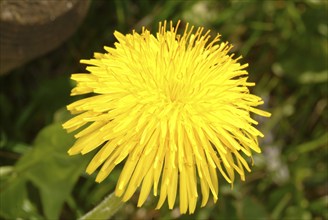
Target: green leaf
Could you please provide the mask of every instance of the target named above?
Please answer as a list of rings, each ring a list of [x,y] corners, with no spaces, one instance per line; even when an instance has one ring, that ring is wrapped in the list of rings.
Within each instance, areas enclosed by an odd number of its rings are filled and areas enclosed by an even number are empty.
[[[33,149],[24,155],[17,163],[15,167],[15,175],[14,179],[11,179],[13,185],[6,189],[5,190],[5,198],[10,197],[15,198],[16,205],[8,205],[8,213],[14,217],[21,217],[21,213],[15,211],[15,208],[22,207],[23,201],[26,197],[26,185],[24,189],[24,186],[28,180],[39,190],[43,211],[47,219],[58,219],[63,205],[69,196],[78,178],[85,169],[86,164],[89,162],[91,155],[82,157],[83,156],[78,156],[70,157],[67,153],[67,151],[74,141],[73,136],[66,133],[62,128],[60,123],[55,123],[43,129],[36,138]],[[12,188],[15,184],[19,184],[17,188]],[[21,198],[17,198],[17,194],[19,194]]]
[[[25,181],[19,180],[20,181],[15,181],[9,184],[4,184],[1,180],[1,188],[0,199],[1,203],[0,208],[0,216],[6,218],[6,219],[11,218],[14,216],[26,217],[26,213],[22,209],[24,201],[27,199],[27,191],[25,185]]]

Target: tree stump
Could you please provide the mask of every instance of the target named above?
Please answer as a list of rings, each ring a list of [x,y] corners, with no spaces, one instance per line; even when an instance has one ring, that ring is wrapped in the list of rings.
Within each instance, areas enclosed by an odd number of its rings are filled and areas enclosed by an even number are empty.
[[[54,0],[0,0],[0,75],[7,73],[17,67],[56,48],[73,34],[85,16],[89,7],[89,0],[62,0],[58,1]]]

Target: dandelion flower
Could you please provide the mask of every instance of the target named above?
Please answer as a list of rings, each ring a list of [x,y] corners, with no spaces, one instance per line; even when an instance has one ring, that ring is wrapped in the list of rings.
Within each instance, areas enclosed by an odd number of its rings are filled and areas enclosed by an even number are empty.
[[[76,130],[76,142],[68,151],[69,155],[84,154],[97,149],[98,151],[87,167],[87,173],[91,174],[101,167],[96,178],[97,183],[103,181],[119,163],[125,163],[116,186],[115,195],[126,201],[140,188],[138,207],[144,203],[151,191],[155,197],[159,195],[157,208],[161,208],[167,197],[169,209],[173,209],[178,193],[181,213],[194,212],[198,198],[201,197],[201,206],[206,205],[211,193],[215,203],[218,198],[218,175],[222,175],[228,183],[233,184],[236,172],[243,181],[245,178],[245,170],[251,172],[245,157],[252,158],[252,151],[261,153],[257,140],[258,136],[263,137],[262,133],[253,126],[259,124],[251,117],[252,113],[269,118],[270,114],[255,107],[264,103],[262,99],[250,93],[248,87],[256,85],[247,81],[247,64],[241,65],[228,53],[232,46],[225,42],[220,42],[220,35],[210,40],[209,30],[205,33],[203,28],[196,29],[187,24],[183,32],[178,33],[179,21],[175,27],[170,21],[169,29],[166,21],[159,24],[159,29],[155,36],[143,27],[141,34],[134,31],[130,34],[124,35],[116,31],[114,35],[118,41],[114,47],[105,47],[106,53],[94,53],[94,59],[80,61],[89,65],[86,69],[91,73],[72,74],[71,78],[78,83],[70,95],[93,94],[67,106],[70,112],[77,115],[62,125],[69,132]]]

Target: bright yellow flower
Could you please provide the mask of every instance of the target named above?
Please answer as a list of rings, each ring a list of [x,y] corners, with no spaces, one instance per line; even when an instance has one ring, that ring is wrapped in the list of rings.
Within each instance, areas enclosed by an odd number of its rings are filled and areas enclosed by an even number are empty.
[[[219,34],[211,42],[209,32],[203,33],[203,27],[195,30],[187,24],[183,34],[178,34],[179,21],[175,28],[171,22],[168,31],[165,22],[159,24],[159,30],[155,37],[143,27],[141,35],[135,32],[126,35],[116,32],[114,34],[118,41],[113,48],[105,46],[106,54],[95,53],[95,59],[80,61],[88,65],[87,70],[91,73],[83,74],[73,74],[72,79],[77,81],[77,85],[72,91],[72,95],[92,93],[93,96],[74,102],[67,107],[72,114],[78,114],[62,126],[69,131],[80,130],[75,136],[77,140],[68,153],[72,155],[80,153],[85,154],[98,148],[98,151],[87,168],[87,173],[91,174],[101,166],[95,181],[102,182],[118,164],[124,161],[124,167],[121,173],[114,193],[125,201],[129,200],[140,186],[138,206],[143,204],[152,189],[154,196],[160,195],[157,208],[161,207],[167,197],[170,210],[174,207],[178,191],[179,193],[180,213],[194,212],[199,195],[196,185],[200,184],[202,202],[201,207],[206,204],[211,193],[215,202],[218,198],[218,171],[229,183],[233,184],[236,170],[242,180],[246,179],[244,169],[251,171],[244,157],[252,157],[252,150],[260,154],[257,138],[264,135],[254,127],[257,123],[249,114],[254,113],[268,118],[271,114],[254,107],[263,104],[262,99],[250,93],[248,87],[256,84],[247,81],[247,64],[241,65],[228,53],[231,47],[228,43],[219,43]]]

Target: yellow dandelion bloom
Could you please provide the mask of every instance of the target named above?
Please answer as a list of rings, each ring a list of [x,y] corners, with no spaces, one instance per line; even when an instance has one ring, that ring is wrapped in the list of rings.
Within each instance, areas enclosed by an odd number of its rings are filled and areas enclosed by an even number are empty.
[[[86,69],[91,73],[73,74],[71,78],[78,83],[72,91],[72,95],[92,93],[93,96],[77,101],[67,106],[70,112],[77,115],[62,125],[70,132],[78,129],[75,144],[68,150],[69,155],[84,154],[97,149],[97,153],[87,167],[87,173],[91,174],[101,167],[96,178],[97,183],[103,181],[119,163],[125,162],[114,193],[126,202],[140,188],[138,207],[143,204],[152,190],[154,196],[160,195],[157,208],[161,208],[167,197],[169,209],[173,209],[178,192],[181,213],[194,212],[199,195],[198,184],[201,192],[201,207],[206,204],[211,193],[215,202],[218,198],[218,174],[222,175],[228,183],[233,184],[236,172],[244,180],[245,170],[250,171],[248,163],[244,157],[252,157],[252,150],[260,154],[257,138],[264,135],[253,126],[259,123],[251,118],[251,112],[268,118],[270,114],[255,107],[264,103],[262,99],[250,93],[248,87],[256,84],[247,81],[247,64],[240,64],[228,53],[232,46],[220,40],[219,34],[211,42],[208,30],[205,34],[203,28],[196,29],[186,24],[184,32],[178,33],[179,22],[175,27],[171,21],[168,29],[166,21],[159,24],[159,29],[155,36],[143,27],[141,34],[134,31],[130,34],[124,35],[118,32],[113,33],[118,41],[114,47],[105,47],[106,53],[95,53],[94,59],[80,61],[89,65]]]

